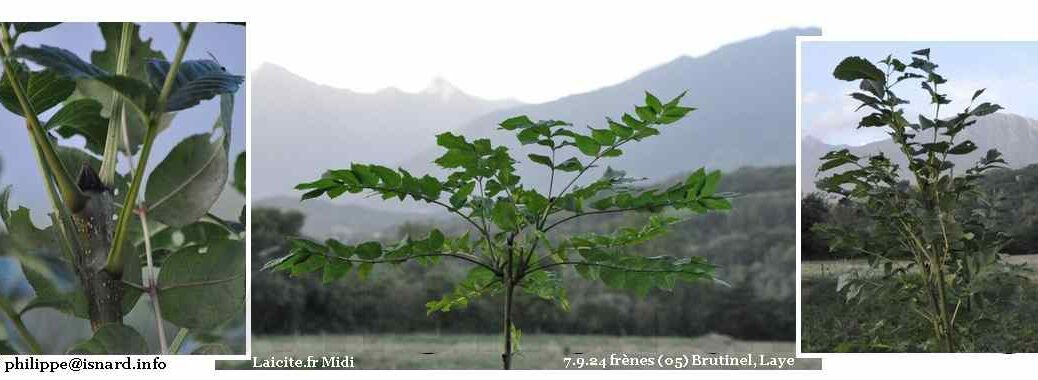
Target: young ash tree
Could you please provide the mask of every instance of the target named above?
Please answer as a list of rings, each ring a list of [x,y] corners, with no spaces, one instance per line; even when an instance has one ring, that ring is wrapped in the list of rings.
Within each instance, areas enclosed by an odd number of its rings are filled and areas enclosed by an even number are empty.
[[[941,114],[952,101],[940,90],[948,80],[937,72],[938,65],[931,61],[929,48],[913,52],[909,62],[889,56],[874,63],[860,57],[848,57],[838,64],[833,74],[836,79],[858,82],[860,91],[850,94],[869,113],[860,120],[858,128],[882,128],[888,133],[907,167],[901,167],[883,153],[861,158],[846,149],[826,153],[819,171],[829,173],[818,182],[819,188],[850,203],[870,221],[857,227],[822,223],[815,228],[830,240],[830,250],[856,253],[867,258],[877,275],[845,274],[838,279],[837,290],[844,292],[848,300],[891,291],[932,327],[932,340],[919,345],[930,350],[949,352],[968,350],[972,324],[984,318],[982,291],[985,283],[999,277],[1014,276],[1013,272],[1001,264],[999,255],[1008,240],[987,216],[985,193],[977,185],[986,171],[1005,166],[998,150],[988,150],[973,166],[958,169],[951,158],[969,154],[979,149],[975,143],[963,137],[963,131],[975,124],[976,119],[1000,111],[1000,105],[985,102],[974,104],[985,90],[976,91],[965,108],[958,113]],[[895,88],[903,83],[916,83],[925,92],[934,113],[928,115],[920,114],[910,122],[903,107],[909,102],[896,95]]]
[[[9,234],[0,253],[16,258],[35,295],[25,304],[0,297],[0,310],[15,326],[23,351],[37,354],[56,349],[38,341],[23,321],[27,313],[38,308],[48,308],[89,321],[94,336],[66,350],[71,353],[110,354],[177,353],[189,332],[204,336],[241,314],[244,298],[244,221],[224,221],[208,212],[227,184],[233,96],[245,78],[228,73],[216,60],[184,60],[185,54],[196,28],[196,23],[173,23],[179,43],[171,61],[140,37],[140,26],[130,23],[99,23],[105,49],[93,52],[88,63],[63,47],[18,45],[20,35],[44,32],[58,23],[0,23],[0,57],[4,68],[0,86],[0,102],[6,110],[22,117],[50,203],[51,226],[36,228],[27,208],[8,209],[10,188],[0,192],[0,218]],[[220,109],[211,131],[184,138],[153,170],[147,170],[154,144],[162,131],[173,127],[174,114],[219,97]],[[143,294],[149,295],[160,347],[149,348],[139,333],[122,322]],[[244,193],[244,152],[238,158],[235,186]],[[163,323],[168,322],[180,328],[174,340],[168,343]],[[198,352],[227,352],[226,345],[204,345]],[[59,143],[81,137],[84,149]],[[45,111],[57,108],[45,121]],[[64,279],[75,279],[70,287]]]
[[[355,268],[362,279],[379,263],[401,263],[414,260],[431,265],[450,258],[472,265],[467,275],[452,292],[426,304],[429,313],[464,307],[475,298],[503,294],[503,369],[510,369],[520,334],[513,319],[516,290],[556,303],[567,311],[569,305],[558,269],[571,265],[585,279],[602,281],[609,287],[631,289],[643,295],[653,288],[672,289],[678,281],[713,280],[714,267],[699,257],[639,256],[636,245],[658,237],[687,214],[730,209],[729,195],[716,192],[722,173],[697,170],[684,181],[665,188],[639,188],[624,172],[607,168],[601,178],[579,185],[578,181],[605,160],[623,155],[622,146],[660,134],[660,127],[677,122],[694,109],[680,104],[683,94],[665,104],[647,92],[644,105],[636,107],[634,115],[624,114],[619,122],[607,118],[607,127],[580,133],[567,122],[555,120],[534,121],[523,115],[500,122],[500,129],[514,132],[522,145],[538,144],[545,154],[528,154],[529,162],[544,166],[549,181],[546,189],[538,190],[523,184],[516,172],[517,161],[504,146],[494,146],[489,139],[470,140],[448,132],[437,136],[437,144],[447,151],[434,162],[451,173],[444,179],[376,165],[354,164],[348,169],[330,170],[316,181],[298,185],[297,189],[305,191],[302,200],[323,196],[335,198],[347,193],[373,193],[385,199],[413,200],[439,206],[466,222],[471,228],[461,236],[447,236],[436,228],[424,237],[408,237],[389,247],[375,241],[348,246],[333,239],[320,243],[304,239],[294,239],[289,255],[268,263],[265,268],[290,271],[294,276],[321,270],[324,282],[336,281]],[[624,228],[605,234],[592,233],[570,236],[556,236],[550,232],[560,225],[584,216],[644,211],[655,215],[642,228]]]

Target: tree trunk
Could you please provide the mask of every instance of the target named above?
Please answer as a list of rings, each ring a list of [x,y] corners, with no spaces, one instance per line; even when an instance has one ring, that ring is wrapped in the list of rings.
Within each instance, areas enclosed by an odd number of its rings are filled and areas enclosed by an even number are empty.
[[[504,326],[503,330],[504,336],[504,350],[502,355],[503,369],[507,370],[511,369],[512,349],[512,336],[511,332],[512,320],[511,322],[514,285],[510,283],[511,279],[507,279],[506,286],[504,312]]]
[[[112,193],[101,181],[91,167],[84,165],[79,177],[78,185],[88,199],[84,207],[73,214],[72,218],[78,239],[81,243],[81,252],[74,252],[73,265],[76,273],[84,289],[84,293],[88,303],[88,313],[92,329],[96,332],[103,324],[114,323],[122,323],[122,304],[124,289],[122,282],[122,274],[112,274],[104,270],[113,237],[114,227],[113,217],[115,213]]]

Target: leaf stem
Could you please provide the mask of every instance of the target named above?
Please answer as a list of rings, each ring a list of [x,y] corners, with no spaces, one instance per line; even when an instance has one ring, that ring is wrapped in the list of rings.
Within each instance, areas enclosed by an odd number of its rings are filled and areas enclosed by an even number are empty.
[[[138,213],[144,238],[143,240],[145,248],[146,262],[146,278],[144,279],[145,285],[153,306],[156,325],[162,355],[168,354],[167,346],[162,314],[157,289],[157,282],[155,276],[155,269],[153,261],[152,249],[150,241],[150,232],[147,220],[147,210],[139,209]]]
[[[352,263],[368,263],[372,264],[385,263],[398,263],[405,262],[409,260],[424,257],[450,257],[460,259],[477,265],[487,269],[499,276],[503,275],[500,270],[480,261],[474,257],[462,254],[454,253],[440,253],[418,254],[398,258],[371,260],[359,259],[355,259],[319,253],[324,257],[330,259],[335,259]]]
[[[67,208],[74,212],[79,211],[85,204],[86,198],[79,188],[73,181],[71,176],[58,157],[50,140],[43,128],[25,93],[21,83],[15,74],[11,61],[14,61],[10,56],[12,49],[10,36],[7,30],[7,24],[3,22],[0,26],[0,57],[4,62],[4,70],[28,124],[28,128],[36,144],[40,147],[49,168],[49,174],[45,175],[45,180],[50,181],[52,176],[62,194],[62,199]]]
[[[174,58],[166,77],[155,108],[149,116],[147,130],[138,165],[134,173],[129,191],[126,196],[117,224],[111,249],[108,255],[105,270],[112,274],[121,274],[122,268],[122,252],[129,225],[143,178],[148,159],[164,113],[167,100],[187,48],[197,23],[189,23],[187,27],[181,34],[181,39]]]
[[[9,303],[5,297],[0,296],[0,310],[11,320],[22,339],[29,347],[31,354],[42,354],[42,349],[38,341],[28,330],[21,317]]]
[[[187,336],[190,330],[186,328],[180,328],[178,332],[170,346],[168,352],[175,354],[179,353],[181,347]]]
[[[118,158],[120,131],[125,128],[125,116],[121,96],[117,91],[113,91],[109,109],[111,110],[101,168],[99,172],[99,176],[104,184],[110,187],[114,187],[115,176]],[[129,21],[122,24],[119,49],[117,53],[117,59],[115,73],[119,75],[125,75],[128,70],[128,63],[130,54],[133,26]]]

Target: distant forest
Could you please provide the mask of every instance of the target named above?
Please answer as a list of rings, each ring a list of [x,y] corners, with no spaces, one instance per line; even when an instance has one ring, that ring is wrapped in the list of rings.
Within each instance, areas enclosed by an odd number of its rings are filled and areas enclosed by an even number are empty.
[[[983,178],[981,190],[987,194],[994,207],[991,216],[996,222],[1000,230],[1010,236],[1011,241],[1002,251],[1009,255],[1038,254],[1038,163],[1019,169],[1005,169],[991,172]],[[828,198],[820,193],[812,193],[803,198],[801,204],[802,260],[822,260],[854,257],[844,252],[829,252],[827,240],[812,229],[816,223],[827,223],[860,226],[867,226],[869,221],[862,217],[856,206]]]
[[[729,214],[694,215],[690,220],[675,226],[669,234],[641,246],[643,255],[703,256],[718,267],[719,277],[732,286],[706,283],[678,286],[671,292],[653,290],[644,298],[630,292],[609,289],[597,282],[579,281],[575,272],[561,272],[566,281],[571,310],[567,312],[543,300],[521,296],[517,307],[519,326],[525,334],[589,334],[659,336],[696,336],[708,333],[719,333],[745,340],[793,341],[795,337],[795,167],[785,166],[770,168],[746,168],[725,174],[720,190],[739,193]],[[287,273],[258,272],[264,262],[287,253],[281,248],[288,237],[298,236],[305,217],[297,212],[255,207],[252,213],[252,326],[254,334],[466,333],[498,333],[501,327],[499,302],[488,298],[469,305],[465,310],[426,315],[424,304],[450,291],[453,280],[463,276],[467,268],[464,264],[446,263],[430,268],[414,263],[378,268],[364,282],[352,274],[335,284],[323,285],[314,274],[304,281],[287,278]],[[646,215],[605,215],[588,217],[570,225],[562,233],[609,230],[624,226],[637,226],[648,220]],[[433,227],[416,220],[398,227],[387,241],[421,233]],[[458,233],[462,227],[435,226]]]

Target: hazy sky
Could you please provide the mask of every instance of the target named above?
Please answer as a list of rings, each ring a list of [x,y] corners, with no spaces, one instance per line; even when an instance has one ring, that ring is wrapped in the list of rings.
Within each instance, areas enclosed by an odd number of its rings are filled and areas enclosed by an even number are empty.
[[[832,76],[832,71],[841,60],[848,56],[860,56],[875,62],[890,53],[904,61],[910,60],[910,51],[931,47],[931,59],[939,65],[938,70],[949,82],[938,88],[940,92],[948,94],[953,101],[952,105],[942,107],[942,115],[952,115],[965,107],[976,89],[987,88],[977,103],[987,101],[1001,104],[1009,112],[1033,118],[1038,118],[1038,73],[1038,42],[825,42],[803,42],[802,49],[802,133],[832,144],[860,145],[888,137],[880,128],[855,129],[859,119],[867,114],[866,109],[854,113],[858,103],[846,95],[858,90],[855,83],[836,80]],[[900,97],[910,101],[908,118],[915,122],[920,111],[932,118],[933,110],[926,93],[916,82],[903,82],[896,91]]]
[[[25,173],[38,174],[38,168],[22,118],[0,107],[0,157],[3,161],[3,169],[0,173],[0,186],[13,185],[11,205],[26,205],[33,209],[35,216],[40,217],[48,210],[45,196],[43,192],[43,183],[38,175],[24,176]],[[239,26],[199,23],[184,59],[210,59],[210,53],[231,73],[245,74],[245,29]],[[48,45],[58,46],[70,50],[82,59],[89,61],[90,51],[104,49],[104,43],[98,26],[94,23],[66,23],[38,33],[28,33],[19,38],[19,44],[31,46]],[[219,100],[209,100],[196,107],[176,113],[172,126],[157,137],[149,163],[152,168],[162,161],[175,144],[187,136],[210,131],[218,114]],[[169,23],[143,23],[141,31],[143,39],[152,38],[152,48],[163,52],[168,59],[172,57],[179,42],[174,26]],[[231,142],[232,160],[245,146],[245,94],[248,88],[245,83],[236,95]],[[82,138],[76,137],[61,143],[73,146],[83,146]],[[44,120],[61,107],[56,107],[44,114]]]
[[[513,98],[526,102],[543,102],[617,83],[683,55],[700,56],[722,45],[782,28],[818,26],[806,12],[777,12],[768,8],[782,8],[782,4],[756,3],[754,13],[732,2],[724,6],[728,10],[704,12],[693,2],[662,1],[592,2],[566,1],[480,2],[365,2],[334,14],[308,13],[306,19],[293,19],[290,15],[271,23],[250,23],[250,71],[264,62],[275,63],[318,83],[369,93],[391,86],[410,92],[422,90],[434,77],[442,77],[469,94],[490,99]]]

